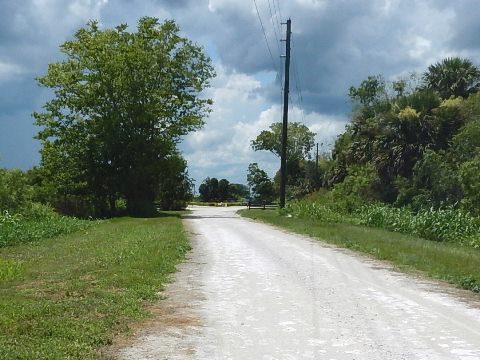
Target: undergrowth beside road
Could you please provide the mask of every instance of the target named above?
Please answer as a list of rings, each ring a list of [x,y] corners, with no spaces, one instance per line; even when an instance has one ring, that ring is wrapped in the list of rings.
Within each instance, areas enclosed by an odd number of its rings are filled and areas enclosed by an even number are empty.
[[[262,221],[300,234],[304,234],[338,246],[369,254],[375,258],[382,260],[387,260],[405,270],[413,270],[420,271],[433,278],[444,280],[475,292],[480,292],[480,251],[453,243],[443,242],[435,242],[412,236],[392,232],[385,230],[343,223],[327,222],[309,218],[299,218],[284,216],[273,210],[240,210],[239,213],[243,216]]]
[[[72,217],[62,216],[56,213],[53,209],[48,206],[36,203],[33,203],[18,213],[12,213],[6,210],[0,212],[0,247],[11,246],[19,244],[38,241],[42,239],[70,233],[81,230],[84,230],[96,223],[96,221],[83,220]]]
[[[406,234],[418,236],[428,240],[444,242],[451,242],[475,248],[480,248],[480,218],[472,216],[457,209],[450,207],[439,209],[421,209],[416,214],[407,208],[396,208],[391,206],[379,204],[368,204],[361,207],[355,212],[355,216],[359,221],[360,224],[389,230]]]
[[[146,317],[145,303],[157,299],[158,292],[167,281],[169,275],[190,247],[182,226],[179,213],[165,213],[156,218],[119,218],[99,223],[89,229],[29,244],[23,244],[0,249],[0,359],[93,359],[99,356],[98,349],[111,343],[113,334],[128,331],[129,323]]]
[[[364,225],[421,237],[429,240],[443,242],[451,242],[480,249],[480,219],[453,207],[449,207],[438,209],[431,208],[419,210],[415,213],[406,207],[398,208],[385,204],[377,203],[364,204],[349,211],[325,196],[319,200],[306,199],[289,203],[282,212],[296,218],[314,219],[325,222],[338,223],[348,223],[354,225]]]

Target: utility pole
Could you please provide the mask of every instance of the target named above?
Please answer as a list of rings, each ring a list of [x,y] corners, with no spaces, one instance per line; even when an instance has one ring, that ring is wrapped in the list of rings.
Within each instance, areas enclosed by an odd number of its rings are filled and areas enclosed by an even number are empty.
[[[287,25],[286,38],[285,72],[284,95],[283,121],[282,134],[281,164],[280,172],[281,174],[280,181],[280,208],[285,208],[285,198],[287,175],[287,140],[288,118],[288,109],[289,87],[289,79],[290,57],[290,53],[291,47],[290,48],[291,35],[291,21],[292,20],[288,19],[286,25]]]
[[[316,169],[318,169],[318,163],[319,149],[319,145],[317,141],[316,148]]]

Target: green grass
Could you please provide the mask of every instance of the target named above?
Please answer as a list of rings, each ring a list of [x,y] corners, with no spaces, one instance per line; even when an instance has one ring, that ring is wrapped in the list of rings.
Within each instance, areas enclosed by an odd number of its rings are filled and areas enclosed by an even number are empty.
[[[175,271],[175,266],[189,249],[189,244],[178,213],[168,213],[156,218],[143,219],[120,218],[102,222],[86,230],[33,243],[0,248],[0,359],[93,359],[99,357],[98,349],[111,343],[114,334],[127,331],[131,322],[146,317],[145,304],[158,298],[158,292],[168,280],[169,274]]]
[[[419,271],[433,278],[444,280],[475,292],[480,292],[480,251],[470,248],[451,243],[441,243],[379,229],[347,224],[322,222],[315,219],[288,217],[281,215],[276,210],[240,210],[239,213],[243,216],[258,220],[302,234],[308,235],[338,246],[369,254],[375,258],[389,261],[406,271]]]

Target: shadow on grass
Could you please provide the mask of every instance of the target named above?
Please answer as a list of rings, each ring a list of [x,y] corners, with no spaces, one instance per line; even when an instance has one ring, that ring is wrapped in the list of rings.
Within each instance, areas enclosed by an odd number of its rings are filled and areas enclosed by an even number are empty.
[[[184,215],[189,214],[189,211],[183,210],[179,210],[177,211],[161,211],[153,217],[157,218],[174,217],[178,218],[182,218]]]
[[[160,211],[155,214],[147,215],[137,215],[125,214],[114,216],[106,219],[118,219],[125,218],[129,217],[135,219],[144,219],[165,218],[173,217],[176,218],[180,218],[186,214],[189,214],[190,212],[186,210],[178,210],[176,211]]]
[[[190,214],[186,214],[180,217],[183,219],[241,219],[237,216],[219,215],[202,215]]]

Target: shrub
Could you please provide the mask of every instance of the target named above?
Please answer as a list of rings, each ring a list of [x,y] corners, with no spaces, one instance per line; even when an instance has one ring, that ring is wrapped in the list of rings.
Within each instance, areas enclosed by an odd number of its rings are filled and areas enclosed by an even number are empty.
[[[298,218],[306,218],[317,219],[324,222],[340,222],[344,220],[344,216],[327,205],[319,202],[303,201],[296,201],[298,202],[288,203],[284,211],[288,214]]]
[[[336,207],[350,213],[352,212],[366,202],[372,201],[376,199],[379,192],[380,180],[376,171],[372,164],[368,164],[364,165],[353,165],[347,168],[348,174],[344,181],[335,185],[332,193],[333,201]]]
[[[480,213],[480,155],[478,155],[470,161],[463,163],[460,167],[460,175],[461,183],[464,194],[464,199],[462,199],[462,203],[463,207],[474,214],[479,215]]]
[[[32,192],[32,188],[28,183],[25,173],[17,169],[8,170],[4,169],[0,169],[0,211],[3,210],[16,211],[31,200]]]

